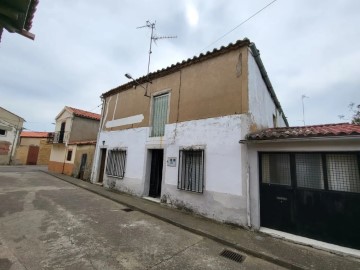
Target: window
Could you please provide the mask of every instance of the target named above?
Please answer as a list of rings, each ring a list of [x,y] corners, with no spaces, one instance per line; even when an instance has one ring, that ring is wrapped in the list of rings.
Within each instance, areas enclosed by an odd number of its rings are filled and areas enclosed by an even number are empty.
[[[295,155],[296,172],[297,186],[300,187],[319,189],[324,189],[324,181],[323,170],[322,159],[321,154],[317,153],[300,153]]]
[[[68,150],[67,155],[67,159],[65,160],[70,161],[71,161],[72,157],[72,154],[73,150]]]
[[[127,151],[123,150],[113,149],[115,150],[109,150],[107,161],[106,170],[106,174],[109,176],[117,177],[119,178],[123,178],[125,174],[126,156],[126,152]]]
[[[178,189],[201,193],[203,192],[204,180],[204,150],[180,150],[179,167]]]
[[[0,129],[0,136],[5,136],[6,134],[6,130],[2,129]]]
[[[306,188],[313,189],[360,193],[360,152],[311,152],[293,153],[260,153],[261,171],[261,183],[268,184],[287,185],[291,187],[293,179],[293,184],[300,188]]]
[[[290,155],[285,153],[273,153],[269,154],[261,154],[261,167],[262,183],[274,184],[285,185],[291,185],[290,164]]]
[[[326,154],[327,171],[329,190],[343,191],[354,192],[360,192],[359,164],[356,154]]]
[[[164,94],[166,95],[155,96],[153,99],[152,123],[151,136],[152,137],[157,137],[164,136],[165,130],[165,125],[167,121],[168,109],[168,100],[169,94]]]

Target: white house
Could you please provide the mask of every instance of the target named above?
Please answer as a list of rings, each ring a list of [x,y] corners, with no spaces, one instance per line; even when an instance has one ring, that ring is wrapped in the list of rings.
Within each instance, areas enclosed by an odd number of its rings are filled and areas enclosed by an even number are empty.
[[[245,226],[249,224],[249,169],[247,147],[237,143],[249,133],[271,127],[280,127],[287,126],[287,122],[254,43],[244,39],[173,65],[115,88],[103,94],[103,108],[91,182],[102,182],[106,186],[138,196],[147,197],[221,221]]]

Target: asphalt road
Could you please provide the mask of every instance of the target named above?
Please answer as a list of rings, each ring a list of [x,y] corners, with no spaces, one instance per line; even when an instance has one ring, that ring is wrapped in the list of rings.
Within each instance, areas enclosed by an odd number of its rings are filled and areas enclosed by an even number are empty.
[[[219,255],[226,247],[206,238],[189,232],[145,214],[135,211],[127,211],[127,207],[72,185],[42,172],[38,171],[39,167],[29,166],[0,166],[0,270],[31,269],[37,270],[43,269],[184,269],[283,269],[283,268],[244,254],[244,262],[238,263]]]

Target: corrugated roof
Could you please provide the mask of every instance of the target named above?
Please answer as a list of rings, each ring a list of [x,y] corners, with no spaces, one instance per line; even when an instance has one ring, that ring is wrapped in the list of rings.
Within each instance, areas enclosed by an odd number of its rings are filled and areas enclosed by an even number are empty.
[[[70,110],[75,116],[91,119],[98,120],[100,121],[102,115],[94,113],[87,111],[75,108],[67,106],[65,107]]]
[[[269,140],[284,139],[297,138],[318,137],[343,136],[360,135],[360,125],[358,125],[347,123],[339,123],[335,124],[325,124],[321,125],[301,126],[295,127],[273,128],[265,129],[265,130],[247,135],[246,138],[248,140]]]
[[[151,73],[147,76],[143,76],[137,79],[136,78],[136,83],[132,81],[126,84],[121,85],[109,91],[102,94],[102,97],[106,97],[114,94],[121,91],[126,90],[132,87],[138,83],[141,84],[151,81],[157,78],[162,77],[175,72],[187,66],[189,66],[199,62],[204,61],[217,56],[242,47],[250,45],[250,40],[246,38],[242,39],[244,40],[239,40],[234,43],[231,43],[226,46],[221,46],[220,49],[215,48],[212,52],[208,51],[204,54],[202,53],[198,56],[194,56],[193,58],[189,58],[165,68],[156,71]]]
[[[53,137],[54,133],[52,132],[44,132],[28,131],[22,131],[20,135],[20,137],[35,138],[44,138]]]

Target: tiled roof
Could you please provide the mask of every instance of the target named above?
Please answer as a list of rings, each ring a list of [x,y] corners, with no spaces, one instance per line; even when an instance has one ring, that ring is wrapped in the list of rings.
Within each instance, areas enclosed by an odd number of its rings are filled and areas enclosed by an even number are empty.
[[[32,0],[30,4],[27,16],[25,23],[24,30],[25,28],[28,32],[31,29],[35,12],[36,12],[38,3],[39,3],[39,0]]]
[[[77,141],[69,142],[69,145],[96,145],[96,140],[93,140],[89,141]]]
[[[22,131],[20,135],[20,137],[25,138],[23,137],[32,138],[44,138],[53,137],[54,133],[52,132],[44,132],[28,131]]]
[[[147,76],[143,76],[137,79],[136,78],[136,83],[132,81],[126,84],[117,87],[103,94],[102,96],[105,97],[109,96],[121,91],[126,90],[130,88],[134,85],[145,83],[153,80],[157,78],[162,77],[175,72],[183,68],[194,64],[217,56],[228,52],[245,46],[249,46],[251,43],[249,39],[245,38],[243,40],[239,40],[234,43],[231,43],[226,46],[221,46],[220,49],[213,49],[213,51],[208,51],[204,54],[202,53],[198,56],[194,56],[193,58],[189,58],[165,68],[156,71],[151,73]]]
[[[360,135],[360,125],[351,124],[347,123],[340,123],[336,124],[327,124],[321,125],[303,126],[295,127],[275,128],[271,128],[258,132],[246,135],[246,140],[270,140],[279,139],[298,138],[317,137],[340,136]]]
[[[76,116],[90,119],[99,120],[100,122],[101,116],[102,115],[94,113],[87,111],[75,108],[67,106],[66,106],[70,111],[74,113],[75,117]]]

